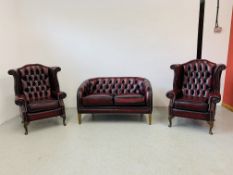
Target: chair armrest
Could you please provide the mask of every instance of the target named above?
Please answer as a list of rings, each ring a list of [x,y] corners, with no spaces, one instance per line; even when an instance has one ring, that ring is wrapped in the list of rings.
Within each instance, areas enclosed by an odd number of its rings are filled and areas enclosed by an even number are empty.
[[[169,99],[174,100],[178,97],[181,96],[181,90],[172,90],[168,92],[167,91],[166,95]]]
[[[216,104],[220,102],[221,100],[221,94],[217,92],[211,92],[209,95],[209,103],[215,103]]]
[[[15,96],[15,104],[20,106],[24,106],[25,105],[26,107],[26,100],[24,96],[25,95],[19,95]]]
[[[67,94],[64,92],[60,91],[58,92],[52,92],[52,95],[59,100],[66,98]]]
[[[221,101],[221,97],[220,93],[216,92],[211,92],[209,95],[209,102],[208,100],[209,106],[209,111],[214,113],[215,112],[216,104]]]
[[[145,79],[144,82],[145,88],[145,92],[144,92],[146,104],[150,107],[151,107],[151,111],[152,111],[153,105],[153,94],[151,85],[149,80]]]

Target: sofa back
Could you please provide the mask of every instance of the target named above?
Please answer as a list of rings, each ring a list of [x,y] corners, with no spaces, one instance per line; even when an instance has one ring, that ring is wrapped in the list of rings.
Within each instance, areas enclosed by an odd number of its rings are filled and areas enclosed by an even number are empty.
[[[144,94],[145,88],[144,81],[145,79],[144,78],[134,77],[104,77],[100,78],[94,78],[89,80],[89,88],[88,86],[89,91],[88,94],[108,94],[112,95],[129,94]]]

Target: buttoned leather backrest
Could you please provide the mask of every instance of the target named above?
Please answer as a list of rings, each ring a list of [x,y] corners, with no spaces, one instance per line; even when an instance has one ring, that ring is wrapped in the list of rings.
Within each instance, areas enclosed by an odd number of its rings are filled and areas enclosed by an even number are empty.
[[[206,60],[195,60],[182,65],[183,66],[183,71],[184,75],[183,80],[182,92],[184,96],[206,97],[208,97],[210,91],[211,91],[213,79],[213,76],[216,66],[217,65]]]
[[[143,78],[129,77],[124,78],[118,77],[120,78],[112,77],[110,78],[100,78],[90,79],[89,82],[89,94],[108,94],[112,95],[127,94],[143,94],[144,90],[144,80]]]
[[[49,68],[41,65],[29,65],[18,69],[20,75],[20,79],[22,87],[22,92],[25,96],[27,100],[28,101],[32,101],[45,99],[50,98],[51,94],[51,91],[49,77]]]

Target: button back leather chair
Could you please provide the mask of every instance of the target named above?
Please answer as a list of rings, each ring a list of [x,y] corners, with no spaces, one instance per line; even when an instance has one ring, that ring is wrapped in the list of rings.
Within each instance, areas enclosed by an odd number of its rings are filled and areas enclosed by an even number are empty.
[[[60,91],[57,76],[57,72],[61,70],[59,67],[48,67],[38,64],[29,64],[15,70],[11,69],[7,73],[14,76],[15,103],[20,107],[22,114],[22,121],[24,125],[25,131],[25,135],[29,134],[28,133],[28,127],[29,122],[36,120],[57,116],[61,116],[63,119],[63,123],[65,127],[66,123],[66,117],[64,104],[62,100],[66,97],[66,93]]]
[[[209,130],[209,134],[213,134],[212,129],[214,125],[216,105],[221,100],[220,89],[220,80],[222,71],[227,67],[222,64],[218,65],[207,60],[193,60],[183,64],[173,65],[172,64],[170,68],[174,70],[174,75],[173,90],[168,92],[166,95],[170,99],[169,110],[169,127],[173,126],[172,125],[172,118],[176,116],[179,117],[204,120],[208,122],[210,126]]]

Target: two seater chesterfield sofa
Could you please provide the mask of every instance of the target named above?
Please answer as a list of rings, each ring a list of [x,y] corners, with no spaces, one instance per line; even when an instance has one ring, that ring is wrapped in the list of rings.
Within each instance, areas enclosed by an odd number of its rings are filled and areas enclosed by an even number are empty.
[[[152,122],[152,110],[153,102],[152,97],[153,99],[151,84],[147,79],[138,77],[102,77],[100,78],[95,78],[89,79],[83,82],[78,89],[77,96],[78,123],[81,124],[81,114],[88,113],[130,113],[149,114],[148,122],[150,126]]]

